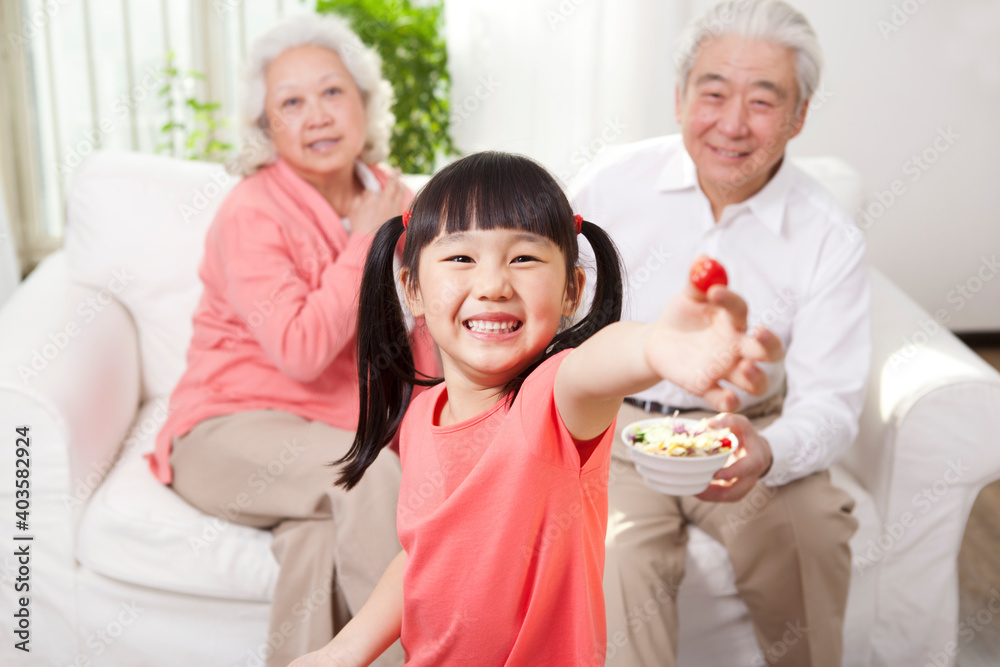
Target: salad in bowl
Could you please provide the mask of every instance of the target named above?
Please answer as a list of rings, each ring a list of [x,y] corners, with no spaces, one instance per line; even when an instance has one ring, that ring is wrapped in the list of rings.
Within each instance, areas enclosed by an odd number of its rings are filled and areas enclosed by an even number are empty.
[[[656,423],[635,428],[632,445],[643,451],[663,456],[678,457],[705,457],[731,451],[736,438],[728,426],[720,429],[709,428],[705,419],[695,422],[674,417],[655,421]]]
[[[728,428],[715,428],[708,426],[707,421],[679,418],[675,416],[638,421],[629,425],[622,431],[622,437],[639,473],[650,488],[669,495],[695,495],[705,490],[716,472],[724,466],[739,444],[737,436]]]

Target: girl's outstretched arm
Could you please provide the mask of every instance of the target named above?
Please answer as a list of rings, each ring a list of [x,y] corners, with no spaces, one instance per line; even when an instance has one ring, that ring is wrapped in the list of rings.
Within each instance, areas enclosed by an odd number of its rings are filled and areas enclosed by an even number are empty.
[[[599,331],[568,355],[557,372],[554,390],[556,404],[569,431],[577,440],[590,440],[605,431],[616,415],[623,398],[666,380],[705,398],[719,411],[734,410],[739,402],[734,390],[718,385],[722,379],[756,396],[767,390],[767,377],[755,363],[780,361],[785,350],[774,334],[762,327],[747,335],[747,305],[741,297],[721,285],[713,285],[706,295],[689,284],[668,305],[655,323],[617,322]]]
[[[389,565],[368,600],[355,617],[324,647],[294,660],[289,667],[366,667],[380,655],[400,636],[403,604],[403,575],[406,559],[406,551],[401,551]]]

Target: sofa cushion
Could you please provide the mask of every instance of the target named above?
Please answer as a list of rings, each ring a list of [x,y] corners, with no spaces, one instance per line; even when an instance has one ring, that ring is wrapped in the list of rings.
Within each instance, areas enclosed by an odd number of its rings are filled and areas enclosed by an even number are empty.
[[[203,290],[198,275],[207,229],[219,205],[238,179],[226,173],[222,165],[188,161],[131,152],[98,152],[88,158],[77,170],[68,198],[65,244],[71,279],[99,288],[125,305],[135,320],[139,338],[144,398],[169,395],[183,372],[187,347],[192,333],[192,316]],[[103,305],[98,301],[78,307],[82,325],[97,315]]]
[[[138,414],[119,460],[89,501],[80,521],[76,543],[76,558],[83,566],[115,580],[181,593],[240,600],[270,601],[279,567],[270,550],[271,532],[239,525],[200,512],[154,478],[143,455],[152,450],[154,438],[166,414],[165,400],[157,399],[144,405]]]

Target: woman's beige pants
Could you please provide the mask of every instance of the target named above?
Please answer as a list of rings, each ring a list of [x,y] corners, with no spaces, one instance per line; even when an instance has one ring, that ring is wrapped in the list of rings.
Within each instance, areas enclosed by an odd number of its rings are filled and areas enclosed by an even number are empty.
[[[255,410],[207,419],[194,427],[187,435],[174,439],[171,461],[174,473],[173,490],[199,510],[249,526],[273,530],[272,551],[280,566],[273,599],[265,656],[268,667],[286,667],[294,658],[324,645],[363,605],[387,566],[401,549],[396,533],[395,516],[401,472],[397,455],[384,450],[356,487],[349,492],[333,485],[337,471],[328,464],[344,456],[353,440],[353,433],[281,411]],[[374,664],[384,667],[403,664],[403,652],[398,642]]]

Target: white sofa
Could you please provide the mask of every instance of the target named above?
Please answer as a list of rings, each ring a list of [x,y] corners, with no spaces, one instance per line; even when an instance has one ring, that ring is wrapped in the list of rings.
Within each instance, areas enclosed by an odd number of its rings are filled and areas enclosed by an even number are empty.
[[[64,249],[42,262],[0,312],[0,507],[7,544],[14,545],[14,429],[27,424],[31,437],[30,582],[31,654],[14,650],[9,636],[0,646],[0,665],[226,666],[263,664],[269,601],[276,574],[267,533],[203,515],[153,479],[143,459],[165,417],[169,393],[182,371],[200,286],[197,275],[204,235],[215,210],[234,181],[217,166],[128,153],[97,153],[78,169],[68,203],[68,228]],[[1000,427],[1000,376],[879,274],[873,274],[874,360],[859,442],[835,472],[835,479],[856,498],[861,527],[854,540],[855,566],[848,610],[845,665],[917,665],[946,652],[957,637],[957,556],[968,513],[979,488],[1000,476],[1000,448],[993,446]],[[680,590],[682,665],[760,664],[745,608],[736,597],[726,553],[706,535],[694,533],[689,548],[688,574]],[[860,193],[858,176],[835,159],[799,161],[850,206]],[[6,634],[19,603],[13,589],[19,566],[9,545],[0,552],[0,614]]]

